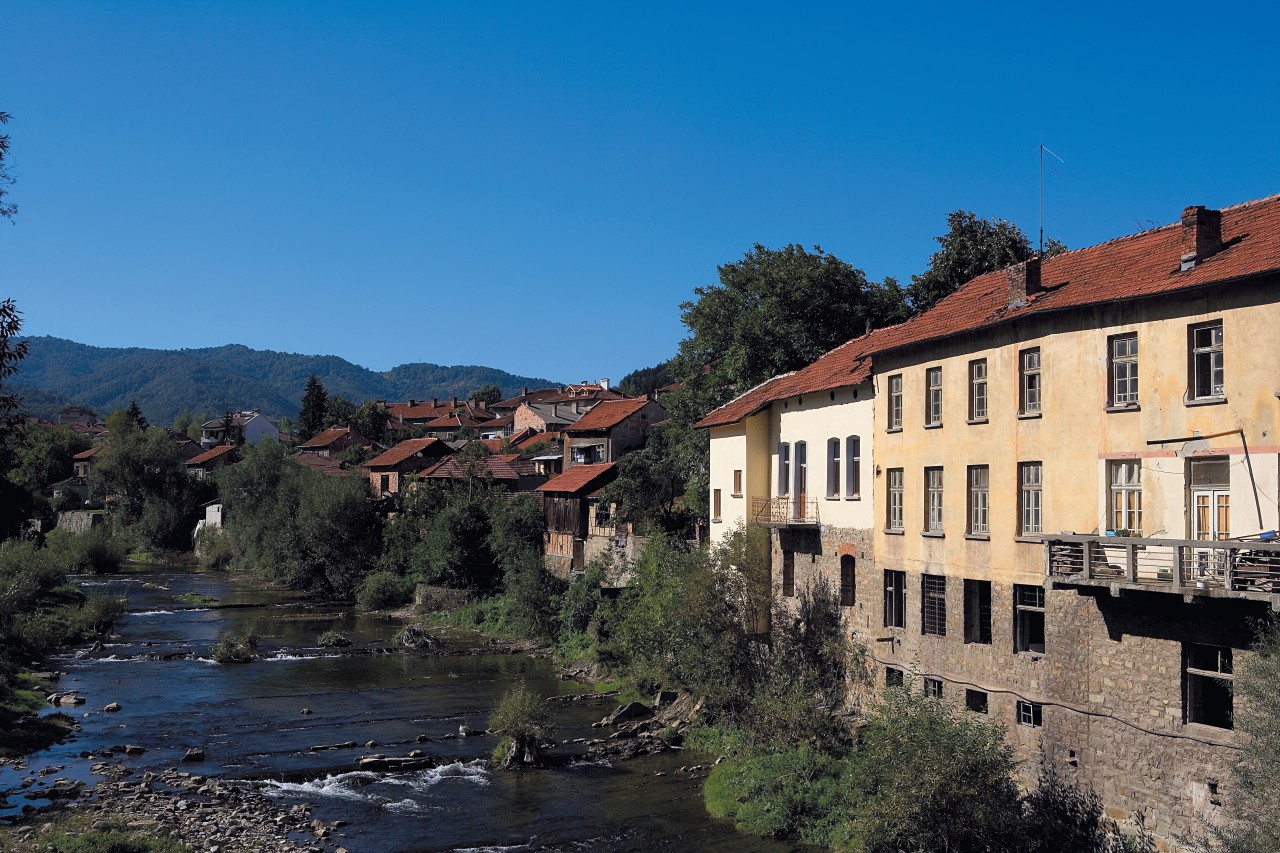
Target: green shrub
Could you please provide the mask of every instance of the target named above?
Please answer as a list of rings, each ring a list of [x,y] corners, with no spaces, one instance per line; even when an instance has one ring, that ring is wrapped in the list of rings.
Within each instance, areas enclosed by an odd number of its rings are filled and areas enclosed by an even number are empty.
[[[502,735],[510,744],[509,749],[517,756],[531,756],[536,764],[540,753],[539,744],[554,728],[549,705],[545,700],[533,692],[521,681],[504,695],[491,715],[490,728]],[[494,763],[501,763],[506,757],[505,753]]]
[[[353,642],[341,634],[334,631],[326,631],[318,637],[317,642],[319,646],[327,648],[337,648],[350,646]]]
[[[216,569],[223,569],[230,565],[234,556],[234,546],[231,536],[226,530],[216,527],[205,527],[200,530],[197,540],[197,549],[201,563],[205,568]]]
[[[116,571],[130,549],[128,539],[113,536],[106,525],[96,525],[82,533],[73,533],[56,529],[45,538],[49,561],[63,571],[73,574],[93,573],[100,574]]]
[[[809,843],[842,847],[847,840],[846,821],[850,811],[848,778],[850,770],[848,762],[806,747],[754,757],[742,763],[727,761],[717,764],[704,786],[704,797],[708,811],[714,817],[732,820],[740,830],[754,835],[776,838],[799,838]]]
[[[361,584],[356,596],[358,607],[362,610],[382,610],[394,608],[412,602],[413,586],[411,582],[388,571],[379,571],[368,575]]]
[[[210,655],[213,660],[219,663],[247,663],[257,658],[255,651],[258,644],[258,637],[251,631],[243,632],[224,632],[210,650]]]

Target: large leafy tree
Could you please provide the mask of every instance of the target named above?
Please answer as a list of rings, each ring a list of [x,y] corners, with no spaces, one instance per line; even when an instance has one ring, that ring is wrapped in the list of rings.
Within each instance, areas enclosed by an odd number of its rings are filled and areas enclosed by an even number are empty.
[[[311,374],[308,378],[305,389],[300,412],[298,426],[300,440],[306,440],[317,434],[324,428],[327,411],[328,396],[323,386],[315,374]]]
[[[488,383],[471,393],[471,399],[480,405],[491,406],[499,402],[503,399],[502,389],[497,385],[492,383]]]
[[[923,312],[973,278],[1024,261],[1037,254],[1029,239],[1015,223],[999,219],[981,219],[972,212],[957,210],[947,215],[948,232],[936,239],[941,248],[931,256],[929,267],[924,273],[914,276],[905,290],[914,312]],[[1065,251],[1065,245],[1050,237],[1044,253],[1046,257]]]
[[[19,420],[17,413],[20,406],[20,400],[17,395],[5,392],[6,381],[18,372],[18,364],[26,355],[28,351],[27,341],[14,342],[21,329],[21,317],[12,298],[0,302],[0,435],[12,430]]]
[[[10,138],[8,134],[0,134],[0,217],[11,218],[17,213],[17,204],[5,203],[5,197],[8,193],[8,187],[13,184],[14,179],[9,171],[6,161],[9,152]],[[0,124],[7,124],[11,117],[8,113],[0,111]]]

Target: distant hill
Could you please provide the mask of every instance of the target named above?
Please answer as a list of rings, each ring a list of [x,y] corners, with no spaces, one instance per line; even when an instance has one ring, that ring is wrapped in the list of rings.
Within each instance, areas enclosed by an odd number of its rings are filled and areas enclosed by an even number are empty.
[[[375,372],[335,356],[302,355],[230,345],[215,348],[170,350],[134,348],[100,348],[48,336],[27,338],[30,348],[12,382],[25,387],[42,410],[54,399],[71,400],[94,409],[102,416],[136,399],[145,416],[155,424],[170,424],[182,411],[213,416],[231,409],[256,409],[272,417],[296,417],[308,375],[316,374],[330,395],[340,395],[352,401],[447,398],[455,395],[462,399],[489,382],[502,388],[505,397],[517,395],[523,387],[546,387],[562,384],[539,378],[518,376],[484,366],[446,366],[424,363],[403,364],[387,372]]]

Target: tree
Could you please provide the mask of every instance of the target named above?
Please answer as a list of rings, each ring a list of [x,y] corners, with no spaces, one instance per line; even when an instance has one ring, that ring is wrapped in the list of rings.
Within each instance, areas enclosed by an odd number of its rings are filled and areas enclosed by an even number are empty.
[[[672,383],[671,368],[669,359],[652,367],[635,370],[623,377],[618,386],[624,393],[635,395],[647,395],[652,396],[657,389]]]
[[[223,434],[223,444],[240,446],[244,441],[243,427],[236,423],[234,411],[229,408],[225,410],[221,423]]]
[[[175,418],[172,429],[176,432],[186,434],[193,423],[194,419],[189,409],[185,409]]]
[[[124,409],[108,416],[108,441],[105,449],[96,456],[89,483],[91,494],[106,503],[115,530],[135,533],[147,543],[167,547],[190,547],[190,534],[199,505],[207,498],[205,486],[193,480],[187,475],[174,443],[163,429],[155,428],[142,431]]]
[[[1263,625],[1253,655],[1237,661],[1234,683],[1236,703],[1235,728],[1245,734],[1247,741],[1234,765],[1234,790],[1230,791],[1227,801],[1228,820],[1218,834],[1225,853],[1258,853],[1280,850],[1280,777],[1276,771],[1280,764],[1280,625],[1272,621]]]
[[[385,440],[388,426],[388,410],[383,404],[372,401],[366,401],[355,412],[350,419],[349,425],[371,442],[381,443]]]
[[[491,383],[487,383],[471,394],[471,399],[479,405],[490,406],[499,402],[503,399],[503,394],[501,388],[495,384]]]
[[[18,372],[18,364],[28,353],[28,344],[25,340],[14,344],[13,340],[21,331],[21,316],[13,299],[7,299],[0,303],[0,436],[11,431],[19,421],[18,413],[21,402],[17,395],[4,392],[6,381]],[[7,146],[7,137],[0,136],[0,156],[4,153]],[[3,181],[0,181],[0,199],[3,195]],[[0,214],[5,209],[0,204]],[[6,120],[4,113],[0,114]]]
[[[325,416],[323,420],[323,428],[334,426],[348,426],[352,424],[360,408],[341,395],[336,395],[327,399]]]
[[[304,441],[314,436],[324,429],[328,399],[326,391],[315,374],[310,374],[307,381],[300,411],[298,425],[299,439]]]
[[[134,424],[138,430],[145,431],[149,425],[140,408],[135,398],[131,402],[125,413]]]
[[[8,193],[8,189],[15,181],[11,174],[5,161],[9,152],[10,138],[8,134],[0,134],[0,217],[12,219],[17,212],[17,205],[12,203],[5,203],[4,198]],[[7,124],[11,118],[10,114],[0,111],[0,124]]]
[[[975,277],[1019,263],[1037,254],[1028,238],[1014,223],[998,219],[980,219],[972,212],[957,210],[947,215],[948,233],[936,238],[941,247],[931,258],[929,268],[920,275],[914,276],[905,292],[913,310],[918,313],[926,310]],[[1065,246],[1051,237],[1044,253],[1046,257],[1065,251]]]

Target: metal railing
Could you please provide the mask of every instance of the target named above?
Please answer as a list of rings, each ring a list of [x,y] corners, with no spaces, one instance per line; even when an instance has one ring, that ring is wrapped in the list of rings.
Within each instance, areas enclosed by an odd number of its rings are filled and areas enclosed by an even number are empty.
[[[818,500],[807,498],[773,497],[773,498],[752,498],[752,521],[759,524],[777,527],[800,526],[817,526],[819,522],[818,513]]]
[[[1280,543],[1273,541],[1213,541],[1092,536],[1059,534],[1045,536],[1047,578],[1054,580],[1103,585],[1116,582],[1177,590],[1213,589],[1247,593],[1280,594]]]

